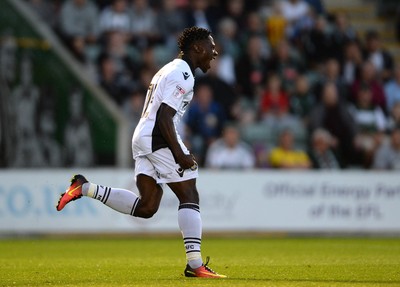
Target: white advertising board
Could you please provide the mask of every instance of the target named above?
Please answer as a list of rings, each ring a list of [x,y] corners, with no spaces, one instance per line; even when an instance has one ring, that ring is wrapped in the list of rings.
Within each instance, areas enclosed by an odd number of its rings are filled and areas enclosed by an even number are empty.
[[[400,232],[400,175],[394,172],[365,172],[361,171],[331,172],[283,172],[266,170],[233,172],[201,170],[198,185],[203,226],[204,231],[262,231],[305,232]],[[71,233],[116,232],[136,233],[151,232],[178,232],[177,217],[178,201],[170,190],[166,187],[158,213],[152,219],[142,219],[120,214],[93,199],[83,198],[66,206],[61,212],[56,212],[55,207],[59,194],[65,190],[70,177],[77,170],[2,170],[0,174],[0,233],[7,234],[46,233]],[[80,170],[90,181],[104,185],[135,190],[133,171],[113,169]]]

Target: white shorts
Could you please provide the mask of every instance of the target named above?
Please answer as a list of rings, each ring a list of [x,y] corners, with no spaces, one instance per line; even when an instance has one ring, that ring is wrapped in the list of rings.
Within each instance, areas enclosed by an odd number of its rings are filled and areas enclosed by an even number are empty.
[[[180,182],[199,177],[198,176],[198,168],[194,169],[195,170],[189,169],[184,170],[176,163],[171,151],[169,148],[162,148],[150,154],[142,156],[138,156],[135,161],[135,174],[136,178],[139,174],[144,174],[153,178],[154,178],[158,184],[166,183]]]

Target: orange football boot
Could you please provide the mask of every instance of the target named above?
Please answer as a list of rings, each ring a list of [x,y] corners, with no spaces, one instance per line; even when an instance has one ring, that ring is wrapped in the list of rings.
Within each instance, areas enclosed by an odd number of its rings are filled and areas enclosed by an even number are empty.
[[[67,204],[71,201],[78,199],[83,196],[82,195],[82,185],[87,182],[88,182],[84,176],[79,174],[72,176],[70,187],[66,190],[66,192],[62,194],[61,194],[60,198],[56,207],[57,211],[61,211],[65,206]]]
[[[207,262],[198,268],[194,269],[192,268],[187,264],[185,269],[184,271],[184,275],[187,277],[191,277],[210,278],[227,278],[227,276],[219,274],[214,271],[208,267],[209,257],[207,257],[206,261]]]

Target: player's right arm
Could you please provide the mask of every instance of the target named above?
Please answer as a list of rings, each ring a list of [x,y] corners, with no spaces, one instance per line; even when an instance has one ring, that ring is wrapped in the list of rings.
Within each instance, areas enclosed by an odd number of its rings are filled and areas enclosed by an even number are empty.
[[[161,133],[163,137],[167,143],[176,161],[181,167],[183,169],[188,169],[194,166],[195,162],[192,155],[188,155],[184,153],[178,141],[173,120],[176,113],[176,110],[163,102],[160,107],[158,112],[156,121],[158,122]]]

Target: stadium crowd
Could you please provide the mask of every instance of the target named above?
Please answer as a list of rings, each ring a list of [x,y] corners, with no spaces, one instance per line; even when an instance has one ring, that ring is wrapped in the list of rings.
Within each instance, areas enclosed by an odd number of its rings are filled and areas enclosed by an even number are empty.
[[[208,28],[213,32],[219,54],[208,74],[196,74],[195,96],[180,128],[181,135],[202,166],[214,168],[235,168],[332,169],[351,168],[400,169],[400,65],[396,65],[392,56],[383,47],[379,33],[372,30],[361,36],[353,29],[346,13],[329,14],[320,0],[243,1],[183,0],[69,0],[61,1],[27,0],[29,4],[57,33],[76,58],[90,73],[93,80],[99,84],[120,107],[130,120],[133,130],[139,120],[148,85],[157,69],[177,55],[176,37],[185,27],[194,25]]]

